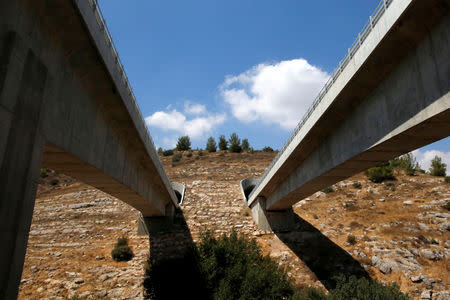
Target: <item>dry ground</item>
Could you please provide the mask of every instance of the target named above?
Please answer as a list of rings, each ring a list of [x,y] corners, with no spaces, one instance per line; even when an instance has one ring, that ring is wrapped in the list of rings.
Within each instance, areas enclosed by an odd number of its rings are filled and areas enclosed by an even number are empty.
[[[275,154],[259,152],[253,154],[205,153],[200,157],[195,150],[192,157],[183,156],[180,162],[172,163],[172,157],[161,157],[171,180],[184,183],[187,188],[182,210],[194,241],[198,239],[200,229],[210,228],[218,234],[229,232],[233,229],[257,239],[265,252],[287,266],[298,285],[329,286],[331,274],[340,272],[349,274],[364,272],[383,281],[394,281],[417,299],[424,290],[432,290],[436,294],[449,290],[450,266],[449,213],[441,207],[450,200],[450,184],[443,183],[443,179],[423,174],[410,177],[397,172],[395,181],[381,184],[370,183],[364,174],[359,174],[333,186],[334,192],[326,194],[319,192],[297,203],[294,208],[298,217],[296,229],[291,232],[275,234],[258,230],[253,223],[249,209],[244,206],[238,183],[244,178],[261,176]],[[50,174],[39,187],[19,294],[19,299],[62,299],[76,295],[81,298],[142,299],[142,267],[148,256],[149,238],[136,235],[137,211],[118,200],[88,186],[61,175]],[[129,262],[116,263],[111,258],[110,252],[119,236],[127,236],[136,256]],[[54,177],[60,181],[55,187],[49,184]],[[348,235],[354,236],[355,244],[348,243]],[[361,188],[353,187],[354,182],[360,182]]]

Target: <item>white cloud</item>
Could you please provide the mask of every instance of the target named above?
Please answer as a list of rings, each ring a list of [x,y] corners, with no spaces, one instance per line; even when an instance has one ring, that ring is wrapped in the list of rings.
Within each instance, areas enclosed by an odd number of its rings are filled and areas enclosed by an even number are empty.
[[[447,164],[447,174],[450,174],[450,152],[444,152],[436,150],[428,150],[424,152],[423,153],[420,149],[418,150],[414,150],[412,153],[416,158],[418,162],[422,169],[428,171],[431,165],[431,160],[436,156],[437,156],[441,157],[442,161],[442,162]]]
[[[196,103],[193,103],[189,101],[186,101],[184,104],[184,112],[188,114],[195,115],[199,115],[206,114],[206,108],[204,105]]]
[[[314,66],[310,65],[305,59],[295,59],[284,61],[274,64],[260,64],[245,72],[236,76],[228,76],[225,80],[221,87],[221,93],[225,102],[230,105],[233,115],[242,122],[249,122],[260,121],[269,124],[277,124],[287,130],[295,128],[295,127],[329,77],[327,73]]]
[[[207,134],[211,132],[213,128],[223,123],[226,119],[226,114],[208,114],[205,108],[204,112],[205,116],[197,117],[188,120],[184,114],[175,109],[168,111],[158,111],[151,115],[145,118],[145,121],[148,126],[159,128],[165,131],[172,131],[184,135],[188,135],[193,139],[201,139],[205,138]],[[168,146],[173,143],[173,139],[167,139],[162,142]]]

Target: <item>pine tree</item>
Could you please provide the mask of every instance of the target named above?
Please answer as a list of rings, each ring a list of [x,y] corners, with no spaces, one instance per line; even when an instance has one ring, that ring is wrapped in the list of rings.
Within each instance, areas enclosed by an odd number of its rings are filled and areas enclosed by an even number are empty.
[[[232,133],[229,139],[229,140],[230,147],[229,148],[230,152],[239,153],[242,151],[241,142],[241,141],[236,133]]]
[[[446,164],[444,163],[442,163],[442,159],[440,157],[436,156],[435,156],[431,162],[431,166],[429,170],[431,175],[436,176],[445,176],[446,174]]]
[[[216,142],[215,141],[213,137],[209,137],[207,141],[206,147],[205,149],[209,152],[216,152],[217,148]]]
[[[244,139],[242,140],[242,144],[241,146],[243,151],[248,151],[250,149],[250,145],[249,144],[248,139]]]
[[[226,140],[224,135],[222,135],[219,137],[219,141],[218,145],[220,150],[227,150],[228,148],[228,144],[227,140]]]
[[[186,135],[186,136],[179,137],[178,140],[176,147],[176,150],[181,151],[190,150],[191,142],[189,136]]]

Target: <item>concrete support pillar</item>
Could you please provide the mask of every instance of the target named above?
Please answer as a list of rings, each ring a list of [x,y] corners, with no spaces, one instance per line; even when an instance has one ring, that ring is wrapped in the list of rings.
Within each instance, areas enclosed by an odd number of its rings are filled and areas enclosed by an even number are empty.
[[[1,35],[0,52],[0,113],[2,117],[2,127],[0,131],[0,242],[0,299],[16,299],[26,251],[28,236],[32,218],[35,196],[43,151],[44,139],[39,130],[40,112],[45,90],[47,71],[31,51],[25,51],[26,55],[20,58],[14,50],[17,45],[18,39],[13,33]]]
[[[139,235],[149,235],[173,231],[174,221],[175,209],[172,204],[167,204],[165,211],[165,216],[156,216],[146,217],[141,214],[138,220],[138,224],[137,233]]]
[[[260,229],[267,231],[289,231],[294,229],[295,223],[295,215],[292,208],[286,210],[274,211],[266,211],[266,200],[262,197],[258,197],[253,203],[251,207],[253,219]]]

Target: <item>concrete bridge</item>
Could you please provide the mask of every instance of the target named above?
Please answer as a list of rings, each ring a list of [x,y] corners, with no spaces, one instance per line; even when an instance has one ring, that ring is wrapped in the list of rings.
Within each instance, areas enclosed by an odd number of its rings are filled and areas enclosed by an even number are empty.
[[[287,230],[293,221],[292,205],[311,194],[362,171],[405,153],[446,137],[450,135],[450,0],[384,0],[378,7],[307,113],[261,179],[255,180],[252,187],[249,180],[241,182],[245,201],[252,209],[254,220],[262,229]]]
[[[145,125],[119,58],[95,1],[89,0],[48,0],[42,1],[6,0],[0,2],[0,230],[0,299],[12,299],[16,298],[24,260],[40,168],[44,166],[67,174],[122,200],[140,211],[146,221],[157,220],[158,226],[166,226],[178,201],[157,154],[154,145]]]

